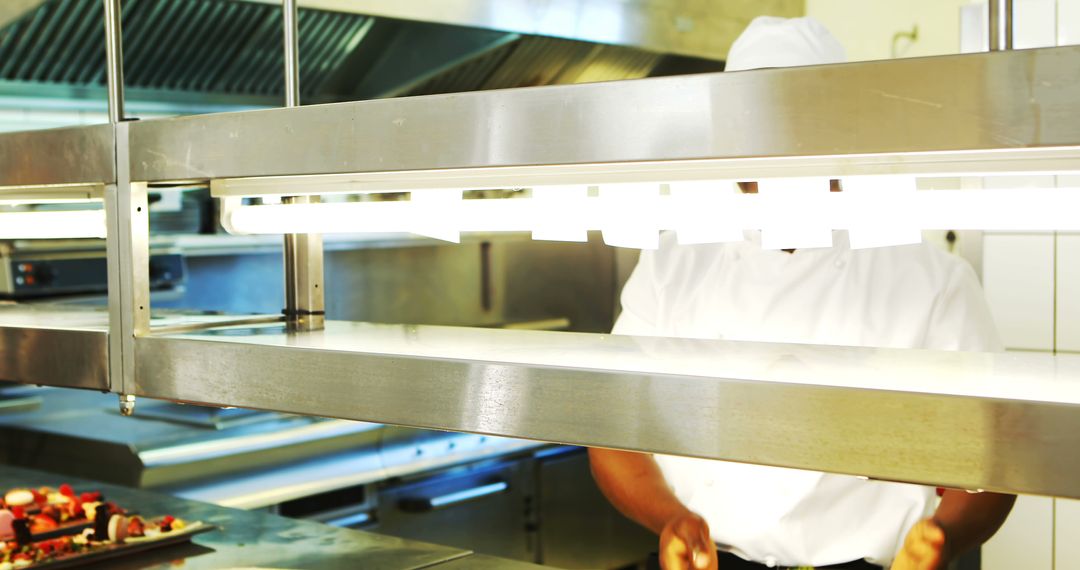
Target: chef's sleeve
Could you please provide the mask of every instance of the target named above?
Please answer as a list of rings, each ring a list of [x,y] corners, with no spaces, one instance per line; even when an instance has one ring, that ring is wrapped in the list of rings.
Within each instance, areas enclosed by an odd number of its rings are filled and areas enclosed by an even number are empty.
[[[956,350],[994,352],[1004,350],[981,286],[973,269],[966,262],[956,266],[947,277],[945,286],[934,307],[927,337],[927,348],[939,350]]]
[[[655,251],[646,250],[641,253],[638,263],[624,287],[621,296],[622,310],[612,330],[613,334],[645,336],[657,336],[659,301],[655,270],[656,270]]]

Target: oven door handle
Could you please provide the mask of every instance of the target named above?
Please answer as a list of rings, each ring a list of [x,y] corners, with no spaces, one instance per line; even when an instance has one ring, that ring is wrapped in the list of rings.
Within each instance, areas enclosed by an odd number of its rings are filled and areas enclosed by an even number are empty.
[[[506,481],[497,481],[466,489],[432,497],[409,497],[401,499],[399,503],[401,510],[408,512],[426,512],[461,504],[504,492],[510,488]]]

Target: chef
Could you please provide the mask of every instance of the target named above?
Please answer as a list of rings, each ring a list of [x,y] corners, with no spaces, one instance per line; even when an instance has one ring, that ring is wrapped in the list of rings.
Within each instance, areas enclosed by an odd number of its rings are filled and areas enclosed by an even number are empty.
[[[994,535],[1011,509],[1014,496],[946,489],[939,500],[935,488],[862,479],[851,476],[687,458],[595,449],[589,451],[594,475],[602,491],[621,512],[659,535],[659,564],[665,570],[788,568],[935,570]],[[835,232],[831,249],[763,250],[759,232],[748,232],[745,242],[678,246],[673,235],[665,234],[657,251],[644,251],[622,294],[622,312],[613,331],[617,334],[947,350],[993,351],[1002,349],[974,271],[961,259],[924,244],[851,250],[845,232]],[[727,70],[837,63],[845,59],[843,47],[819,22],[809,18],[787,19],[756,18],[730,49]],[[746,183],[742,191],[754,191],[754,184]]]

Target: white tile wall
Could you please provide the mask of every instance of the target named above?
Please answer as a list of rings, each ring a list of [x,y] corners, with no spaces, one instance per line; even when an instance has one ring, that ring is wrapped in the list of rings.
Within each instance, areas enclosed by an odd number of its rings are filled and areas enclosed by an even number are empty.
[[[1055,570],[1053,559],[1053,534],[1054,530],[1053,499],[1044,497],[1021,496],[1006,522],[996,535],[982,547],[982,570]],[[1063,570],[1059,565],[1056,570]]]
[[[983,252],[983,285],[992,314],[1006,348],[1029,350],[1053,350],[1054,289],[1053,277],[1054,267],[1054,237],[1052,233],[1033,234],[1004,234],[988,233],[984,235]]]
[[[1056,570],[1075,570],[1080,569],[1080,501],[1064,499],[1056,499],[1055,540],[1055,558]]]
[[[1080,0],[1058,0],[1057,11],[1058,45],[1080,45]]]
[[[1015,0],[1014,5],[1014,48],[1019,49],[1056,46],[1057,32],[1057,0]]]
[[[1057,350],[1080,352],[1080,234],[1059,234],[1057,240],[1057,339]]]

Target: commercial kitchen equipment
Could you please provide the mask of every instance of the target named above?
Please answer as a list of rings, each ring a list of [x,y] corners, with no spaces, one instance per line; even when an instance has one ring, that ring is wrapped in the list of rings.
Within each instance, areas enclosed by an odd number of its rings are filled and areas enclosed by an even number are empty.
[[[319,105],[135,122],[124,121],[116,1],[108,0],[111,119],[110,125],[0,136],[0,186],[49,196],[65,185],[100,185],[108,219],[109,318],[56,309],[28,316],[21,307],[0,310],[0,376],[23,382],[115,392],[127,414],[141,398],[252,408],[481,434],[749,462],[963,488],[1079,497],[1080,371],[1075,357],[1046,354],[986,354],[625,337],[594,334],[320,321],[322,292],[335,284],[323,280],[318,240],[291,237],[288,323],[276,314],[260,319],[153,322],[149,295],[147,194],[155,185],[202,183],[223,199],[278,195],[299,213],[305,197],[336,193],[478,189],[805,177],[1073,172],[1080,170],[1080,46],[953,56]],[[59,350],[80,356],[78,364],[41,357]],[[437,224],[426,230],[453,238],[454,228]]]
[[[392,570],[427,568],[500,568],[527,570],[538,566],[487,557],[470,551],[361,531],[329,528],[325,525],[281,517],[270,514],[226,508],[78,478],[73,479],[39,471],[5,467],[0,483],[6,488],[46,485],[54,487],[66,482],[77,488],[101,490],[107,498],[139,512],[156,515],[168,514],[189,521],[199,521],[215,525],[218,529],[200,536],[197,542],[178,547],[140,553],[109,561],[108,567],[118,569],[174,568],[176,559],[183,559],[184,568],[220,569],[229,567],[278,566],[301,569],[349,569],[359,567]]]

